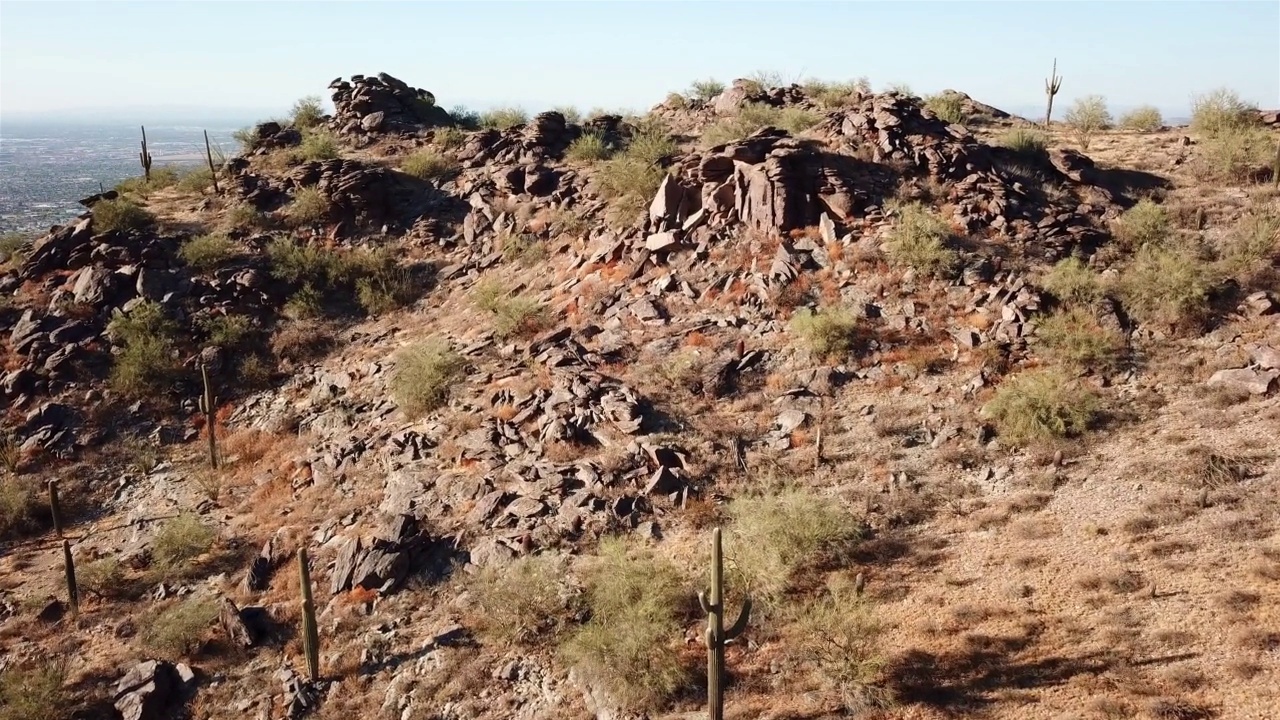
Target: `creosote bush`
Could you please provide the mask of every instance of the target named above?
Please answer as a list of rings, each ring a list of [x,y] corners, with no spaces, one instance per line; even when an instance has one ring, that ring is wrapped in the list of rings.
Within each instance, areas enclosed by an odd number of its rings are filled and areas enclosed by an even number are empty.
[[[189,597],[157,614],[146,624],[142,637],[143,643],[147,648],[168,660],[176,661],[198,650],[205,634],[219,617],[218,604],[210,598]]]
[[[456,170],[458,166],[457,162],[433,150],[426,149],[420,150],[405,158],[401,165],[401,169],[407,174],[420,179],[438,181],[444,179]]]
[[[323,129],[315,129],[303,133],[302,143],[292,152],[294,159],[311,162],[335,159],[339,157],[339,146],[336,137],[328,131]]]
[[[837,82],[830,82],[817,79],[806,80],[802,85],[802,89],[806,96],[825,109],[833,109],[852,105],[857,102],[860,96],[870,94],[872,90],[869,80],[865,77],[849,81]]]
[[[313,244],[298,243],[282,238],[272,242],[267,249],[274,277],[299,288],[290,302],[290,312],[305,317],[317,315],[327,307],[340,310],[342,302],[355,300],[367,314],[377,315],[411,303],[416,296],[414,279],[408,269],[399,266],[394,256],[386,249],[341,251],[329,249]]]
[[[225,350],[232,350],[241,346],[252,331],[252,322],[249,316],[237,314],[219,315],[202,318],[198,323],[201,329],[207,334],[209,343]]]
[[[1247,287],[1261,289],[1273,289],[1267,275],[1274,276],[1274,271],[1280,258],[1280,214],[1268,211],[1250,213],[1241,218],[1231,230],[1222,244],[1220,261],[1225,274],[1234,277]]]
[[[727,556],[736,570],[742,573],[763,613],[781,600],[798,572],[818,564],[829,554],[840,555],[859,535],[859,523],[832,498],[820,496],[808,489],[795,487],[768,494],[739,496],[730,503],[727,510],[730,522],[725,543]]]
[[[266,215],[250,205],[237,205],[224,215],[225,227],[230,230],[239,230],[266,229],[270,224],[270,220]]]
[[[486,565],[469,581],[468,590],[479,612],[480,623],[484,632],[508,643],[537,644],[551,637],[550,633],[562,628],[565,621],[566,602],[563,578],[565,574],[563,558],[555,555],[525,555],[506,565]]]
[[[708,79],[692,82],[690,89],[686,92],[688,96],[700,102],[705,102],[709,101],[722,93],[725,89],[724,83],[714,79]]]
[[[899,221],[890,234],[888,240],[888,255],[895,264],[911,267],[920,272],[942,277],[953,274],[960,260],[957,252],[947,246],[954,234],[948,224],[920,203],[914,202],[901,206]]]
[[[968,118],[964,111],[963,99],[958,93],[946,92],[938,94],[926,96],[924,106],[940,119],[952,124],[963,124]]]
[[[1076,100],[1068,110],[1064,118],[1083,150],[1087,150],[1093,137],[1099,132],[1108,129],[1112,124],[1112,118],[1106,106],[1105,98],[1099,95],[1089,95]]]
[[[1164,207],[1148,199],[1143,199],[1127,210],[1118,218],[1113,227],[1114,236],[1126,249],[1134,251],[1144,246],[1162,246],[1169,237],[1172,230],[1172,223]]]
[[[527,123],[529,118],[527,112],[521,108],[515,107],[507,107],[503,108],[497,108],[480,114],[478,120],[480,128],[492,128],[502,130]]]
[[[116,597],[120,595],[125,576],[123,568],[117,557],[111,556],[85,563],[77,559],[76,566],[76,577],[78,587],[101,597]]]
[[[1048,136],[1042,131],[1026,128],[1019,128],[1006,131],[997,141],[997,145],[1010,149],[1020,154],[1032,156],[1043,154],[1048,146]]]
[[[762,103],[747,103],[741,107],[734,116],[720,120],[703,131],[701,142],[706,147],[712,147],[740,140],[767,126],[779,128],[793,134],[798,134],[816,125],[823,118],[818,113],[798,107],[776,107]]]
[[[113,344],[122,348],[115,358],[111,373],[111,383],[116,390],[131,398],[163,391],[178,367],[177,361],[173,356],[178,325],[167,317],[162,307],[154,301],[144,301],[125,314],[118,311],[108,325],[108,334]]]
[[[433,142],[445,150],[458,148],[465,144],[467,138],[467,134],[465,130],[459,127],[443,127],[435,130],[432,137]]]
[[[1163,127],[1164,123],[1162,115],[1156,107],[1147,105],[1136,108],[1126,113],[1120,117],[1119,124],[1122,129],[1146,132],[1151,132],[1159,130]]]
[[[213,233],[194,237],[183,243],[179,250],[179,256],[191,267],[200,271],[207,271],[215,269],[225,263],[236,255],[238,246],[225,235],[218,233]]]
[[[1244,183],[1265,179],[1267,171],[1273,164],[1277,151],[1277,143],[1272,132],[1258,125],[1227,127],[1215,133],[1207,134],[1197,145],[1192,168],[1199,179]]]
[[[284,211],[287,222],[291,225],[298,226],[314,224],[322,221],[327,214],[329,205],[328,200],[318,188],[313,186],[296,189],[291,201]]]
[[[1101,401],[1096,392],[1077,382],[1060,370],[1047,368],[1025,371],[1007,379],[998,387],[992,400],[983,408],[983,412],[991,417],[1002,440],[1013,445],[1023,445],[1034,442],[1076,436],[1086,432],[1098,416],[1101,408]]]
[[[195,514],[184,513],[165,521],[156,534],[152,543],[152,566],[163,578],[181,577],[185,572],[189,563],[210,550],[216,537],[215,530],[202,522]]]
[[[312,95],[299,99],[293,106],[291,112],[291,122],[298,130],[307,130],[319,126],[323,121],[324,114],[319,96]]]
[[[579,162],[590,162],[608,159],[613,154],[614,149],[599,132],[587,132],[580,136],[571,143],[566,153],[568,159]]]
[[[668,135],[660,129],[650,128],[635,135],[628,140],[623,151],[600,165],[596,179],[603,195],[610,200],[616,213],[638,212],[651,201],[667,172],[661,164],[677,151],[677,147]]]
[[[811,308],[799,308],[793,316],[790,325],[791,331],[804,340],[814,354],[824,358],[835,358],[847,356],[855,347],[858,337],[858,323],[856,317],[848,309],[836,307],[826,309],[816,313]]]
[[[1219,88],[1207,93],[1194,97],[1192,102],[1191,130],[1210,136],[1256,127],[1260,124],[1256,106],[1243,100],[1236,92],[1227,88]]]
[[[1143,322],[1179,326],[1198,327],[1206,317],[1209,309],[1208,298],[1214,285],[1210,267],[1203,257],[1191,247],[1156,247],[1148,246],[1141,249],[1120,277],[1119,286],[1123,302],[1129,313]]]
[[[95,203],[92,208],[94,232],[102,233],[120,230],[139,230],[147,227],[154,223],[155,219],[150,212],[124,197],[113,200],[105,200]]]
[[[1083,308],[1074,308],[1052,315],[1041,322],[1037,332],[1044,354],[1055,361],[1077,368],[1105,372],[1115,368],[1125,348],[1125,337],[1116,330],[1104,327],[1090,310]]]
[[[590,620],[563,645],[561,652],[568,662],[627,709],[653,711],[662,706],[692,681],[693,675],[681,660],[677,647],[682,641],[682,620],[689,605],[690,590],[677,568],[668,561],[648,551],[627,552],[625,541],[617,537],[601,540],[599,556],[585,574]]]
[[[1046,274],[1042,282],[1043,287],[1064,303],[1077,303],[1092,305],[1104,297],[1105,293],[1100,276],[1085,265],[1080,259],[1072,257],[1059,262]]]
[[[856,715],[873,709],[887,707],[893,699],[886,690],[875,684],[885,660],[878,646],[882,628],[868,600],[858,596],[847,578],[840,577],[828,583],[828,588],[821,596],[798,607],[785,646],[795,658],[808,667],[817,683],[838,692],[846,711]]]
[[[391,394],[404,414],[414,417],[441,407],[446,401],[452,385],[462,374],[466,366],[465,360],[450,348],[447,342],[437,339],[430,339],[403,349],[397,356],[395,369],[390,382]]]
[[[71,717],[73,706],[66,684],[67,675],[66,662],[60,659],[43,661],[35,664],[19,665],[15,661],[0,671],[0,720],[66,720]]]

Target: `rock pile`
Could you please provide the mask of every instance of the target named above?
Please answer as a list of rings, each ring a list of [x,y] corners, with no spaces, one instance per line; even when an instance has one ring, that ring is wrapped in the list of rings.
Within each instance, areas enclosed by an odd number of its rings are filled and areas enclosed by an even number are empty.
[[[436,105],[434,95],[424,89],[411,87],[406,83],[385,73],[374,76],[354,75],[347,81],[337,77],[329,86],[336,113],[331,124],[337,132],[348,135],[355,135],[388,132],[405,133],[432,126],[451,125],[453,121],[447,112]]]

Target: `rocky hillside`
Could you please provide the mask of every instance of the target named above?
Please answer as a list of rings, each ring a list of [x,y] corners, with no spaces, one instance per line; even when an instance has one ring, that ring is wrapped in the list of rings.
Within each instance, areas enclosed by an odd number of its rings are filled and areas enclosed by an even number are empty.
[[[265,122],[243,133],[244,150],[213,173],[152,174],[83,201],[84,216],[0,253],[0,392],[5,408],[1,453],[0,719],[380,717],[403,719],[696,717],[707,701],[703,617],[695,595],[708,584],[711,527],[724,527],[729,613],[751,596],[750,623],[727,649],[726,717],[1268,717],[1280,704],[1280,494],[1280,209],[1274,116],[1220,101],[1189,128],[1041,128],[952,91],[927,98],[838,84],[774,87],[747,80],[671,96],[644,116],[445,112],[432,94],[382,73],[332,81],[333,115],[302,101],[289,121]],[[318,668],[309,668],[299,565],[307,567],[317,626]],[[74,562],[76,596],[68,591],[64,555]]]

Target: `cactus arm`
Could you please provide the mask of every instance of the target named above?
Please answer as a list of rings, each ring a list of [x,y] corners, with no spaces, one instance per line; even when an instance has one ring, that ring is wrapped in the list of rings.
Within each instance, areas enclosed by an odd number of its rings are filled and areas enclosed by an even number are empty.
[[[697,598],[702,611],[707,614],[712,614],[713,609],[709,602],[706,594],[702,591],[697,591]]]
[[[744,600],[742,608],[739,616],[732,626],[725,631],[723,637],[724,641],[728,641],[737,638],[745,629],[748,623],[752,604],[751,598],[748,595]]]

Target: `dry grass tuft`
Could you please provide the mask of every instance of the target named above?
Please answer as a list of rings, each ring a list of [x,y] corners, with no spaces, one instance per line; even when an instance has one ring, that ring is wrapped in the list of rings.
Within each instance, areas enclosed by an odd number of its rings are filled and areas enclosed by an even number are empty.
[[[146,625],[142,638],[143,643],[149,650],[166,659],[176,661],[198,650],[206,633],[219,615],[218,603],[210,598],[189,597],[154,616]]]
[[[1125,337],[1119,331],[1103,326],[1091,311],[1081,308],[1074,308],[1054,314],[1042,321],[1037,329],[1037,336],[1044,354],[1050,359],[1079,369],[1106,372],[1113,370],[1118,364],[1126,345]]]
[[[1006,441],[1015,445],[1079,435],[1088,430],[1101,411],[1101,401],[1096,392],[1081,385],[1060,371],[1045,369],[1025,371],[1004,381],[999,387],[991,401],[983,408],[983,412],[992,418],[1001,437]]]
[[[417,416],[442,406],[447,399],[451,388],[466,366],[465,360],[455,352],[443,340],[432,339],[408,347],[399,354],[390,384],[391,394],[403,412],[410,416]]]
[[[951,229],[942,219],[917,201],[903,205],[900,209],[898,222],[888,237],[888,253],[891,260],[896,264],[910,267],[920,272],[943,277],[953,274],[959,261],[958,253],[948,246],[953,236]]]
[[[71,716],[73,701],[66,686],[67,674],[66,660],[51,659],[32,665],[20,666],[15,663],[0,671],[0,720],[65,720]]]
[[[195,515],[185,513],[166,521],[153,539],[151,551],[153,568],[160,577],[169,578],[181,577],[188,569],[189,563],[210,550],[216,538],[215,530],[201,522]]]
[[[800,308],[793,316],[790,323],[790,330],[803,340],[815,355],[825,358],[841,358],[853,351],[858,339],[858,322],[852,312],[844,308],[837,307],[825,309],[816,313],[811,308]]]
[[[565,570],[563,558],[552,555],[531,555],[518,558],[508,565],[486,565],[471,580],[467,588],[480,610],[479,623],[482,630],[506,643],[537,644],[555,636],[554,632],[564,626],[566,610],[564,578]]]

